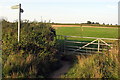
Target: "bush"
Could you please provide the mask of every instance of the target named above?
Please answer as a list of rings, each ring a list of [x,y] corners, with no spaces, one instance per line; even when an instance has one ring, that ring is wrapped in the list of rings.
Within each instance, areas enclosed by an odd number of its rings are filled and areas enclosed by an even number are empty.
[[[4,25],[3,26],[3,50],[3,77],[8,78],[16,78],[23,77],[21,78],[30,77],[41,77],[41,78],[49,76],[50,73],[57,68],[58,68],[59,65],[57,57],[56,41],[54,40],[55,34],[55,30],[52,28],[50,27],[52,26],[46,23],[35,23],[38,25],[32,24],[34,23],[29,23],[26,25],[22,25],[21,30],[20,42],[18,44],[17,39],[17,29],[14,27],[18,27],[16,25],[16,23],[11,23],[3,20]]]

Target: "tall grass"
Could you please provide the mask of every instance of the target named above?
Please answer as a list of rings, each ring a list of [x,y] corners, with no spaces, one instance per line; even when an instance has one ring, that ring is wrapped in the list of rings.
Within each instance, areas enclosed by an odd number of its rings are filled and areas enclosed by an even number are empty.
[[[62,76],[62,77],[67,78],[120,78],[118,74],[118,70],[119,72],[118,68],[120,65],[119,66],[118,55],[118,49],[114,48],[112,49],[110,50],[112,51],[109,51],[103,54],[98,54],[86,56],[84,55],[78,55],[77,58],[78,59],[67,74]]]

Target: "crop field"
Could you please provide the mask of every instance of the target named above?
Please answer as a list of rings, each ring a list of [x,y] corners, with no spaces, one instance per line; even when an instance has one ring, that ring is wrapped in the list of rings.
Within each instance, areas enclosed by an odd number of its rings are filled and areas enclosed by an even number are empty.
[[[118,28],[105,28],[91,27],[76,27],[72,26],[74,27],[57,27],[56,31],[57,35],[63,35],[72,36],[76,36],[91,37],[106,38],[117,38],[118,36]]]
[[[65,27],[63,26],[61,27],[54,27],[56,30],[56,34],[59,35],[74,36],[89,37],[105,38],[118,38],[118,28],[112,28],[110,27],[111,28],[102,27],[104,28],[98,27],[73,27],[75,26],[71,27],[73,26],[67,27],[69,26]],[[90,42],[96,39],[81,38],[67,38],[67,40],[72,41],[78,41],[82,42],[80,41],[86,42]],[[64,38],[59,37],[61,38],[58,39],[60,44],[64,44]],[[75,44],[70,43],[66,45],[77,46],[79,46],[77,45],[82,46],[81,44]],[[111,44],[111,40],[103,40],[106,42],[110,42]]]
[[[112,56],[112,57],[105,54],[101,55],[98,54],[87,57],[81,56],[77,56],[78,61],[73,66],[67,73],[68,74],[63,75],[62,78],[82,78],[91,77],[91,79],[94,75],[94,78],[98,77],[98,78],[102,76],[103,77],[118,77],[118,72],[117,74],[116,70],[117,72],[118,62],[116,58],[117,53],[116,50],[113,49],[112,50],[110,53]],[[54,26],[55,30],[56,28],[56,33],[57,35],[74,36],[88,37],[105,38],[118,38],[118,28],[112,27],[114,28],[110,27],[86,27],[74,26],[73,24],[73,28],[70,24],[70,26],[60,26],[62,27],[58,26],[56,27]],[[81,47],[85,45],[84,44],[74,43],[68,43],[63,41],[65,41],[63,37],[57,37],[59,38],[58,41],[60,45],[60,47],[59,45],[60,51],[61,51],[65,49],[68,54],[69,54],[71,50],[71,52],[77,49],[78,48],[71,48],[67,46],[77,46]],[[73,37],[71,38],[67,38],[67,41],[83,42],[87,42],[89,43],[95,39],[80,38],[76,38],[78,37],[74,38]],[[104,49],[111,49],[107,46],[104,46],[100,45],[100,49],[103,49],[99,52],[104,53],[108,52],[106,51],[101,51]],[[98,47],[98,45],[91,44],[86,47],[91,48],[95,48],[97,49]],[[84,50],[86,54],[88,52],[86,51],[97,52],[97,50],[96,50],[82,49],[80,50]],[[111,44],[111,42],[110,40],[103,40],[109,44]],[[112,42],[114,45],[115,46],[116,44],[116,40],[114,44],[114,41],[112,41]],[[114,47],[115,49],[117,48],[116,47]],[[111,64],[114,63],[116,64]],[[102,66],[104,65],[105,67]],[[99,65],[99,70],[98,68]],[[88,63],[87,61],[88,59]],[[96,42],[97,44],[97,41]],[[114,58],[113,56],[114,55]],[[111,65],[108,65],[109,64]],[[90,69],[91,68],[93,69]],[[109,73],[111,74],[108,74]]]

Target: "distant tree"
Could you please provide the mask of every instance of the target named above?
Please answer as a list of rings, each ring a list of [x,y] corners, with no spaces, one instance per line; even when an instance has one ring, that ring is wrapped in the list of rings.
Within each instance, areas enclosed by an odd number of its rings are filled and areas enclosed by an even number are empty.
[[[91,24],[91,21],[87,21],[87,24]]]
[[[102,24],[105,25],[105,23]]]
[[[26,19],[21,21],[24,23],[30,23],[30,21]]]
[[[96,24],[99,24],[99,22],[96,22]]]
[[[51,20],[49,20],[48,23],[51,23]]]
[[[51,23],[54,24],[54,22]]]
[[[93,21],[92,24],[95,24]]]

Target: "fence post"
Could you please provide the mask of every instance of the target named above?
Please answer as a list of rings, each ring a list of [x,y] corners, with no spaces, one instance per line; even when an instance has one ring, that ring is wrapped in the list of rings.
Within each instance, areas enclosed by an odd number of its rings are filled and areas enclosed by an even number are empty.
[[[98,53],[100,50],[100,40],[98,38]]]
[[[64,36],[64,54],[66,51],[66,42],[67,38],[68,37]]]

